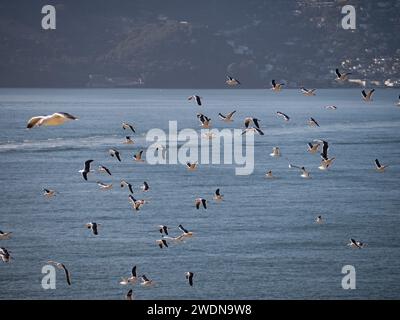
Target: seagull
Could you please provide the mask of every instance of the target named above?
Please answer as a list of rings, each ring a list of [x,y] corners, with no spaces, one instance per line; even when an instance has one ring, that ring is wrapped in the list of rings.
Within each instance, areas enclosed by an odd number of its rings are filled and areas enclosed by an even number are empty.
[[[242,135],[243,135],[247,133],[252,132],[254,135],[254,133],[258,133],[260,135],[264,135],[264,133],[261,129],[254,127],[250,127],[252,128],[247,128],[242,131]]]
[[[266,178],[273,179],[274,177],[272,171],[271,170],[269,171],[265,174]]]
[[[13,232],[4,232],[0,230],[0,240],[7,240],[11,237],[12,233]]]
[[[335,159],[335,157],[331,158],[329,158],[323,154],[321,154],[321,158],[322,158],[320,166],[318,168],[321,170],[326,170],[330,167],[332,163]]]
[[[368,93],[364,90],[362,90],[362,94],[364,102],[365,101],[372,101],[372,96],[375,91],[375,89],[373,89],[368,92]]]
[[[233,116],[236,112],[236,110],[231,112],[226,115],[224,115],[221,113],[218,114],[221,120],[225,122],[233,122],[232,116],[233,118]]]
[[[207,200],[202,198],[197,198],[196,200],[195,198],[195,203],[196,209],[200,209],[200,205],[202,205],[204,209],[207,209]]]
[[[287,115],[279,111],[278,111],[275,113],[279,116],[283,117],[285,121],[289,121],[290,119],[291,118]]]
[[[193,279],[194,273],[192,272],[186,272],[185,274],[186,278],[188,281],[190,286],[193,286]]]
[[[230,86],[234,86],[242,84],[236,79],[231,77],[232,76],[227,76],[227,78],[226,83]]]
[[[189,97],[188,96],[188,100],[192,100],[196,101],[197,105],[200,106],[202,105],[201,97],[197,95],[193,95]]]
[[[128,123],[123,122],[122,124],[122,128],[125,130],[126,130],[130,129],[134,134],[136,132],[133,126]]]
[[[314,142],[318,142],[316,143],[321,144],[322,142],[323,148],[322,146],[322,151],[321,155],[325,158],[328,158],[328,153],[329,145],[327,141],[321,140],[314,140]]]
[[[56,195],[56,191],[54,190],[49,189],[45,188],[43,189],[43,193],[44,191],[43,195],[48,198],[50,198]]]
[[[27,124],[27,128],[30,129],[36,126],[57,126],[61,125],[65,122],[71,120],[79,120],[76,117],[68,113],[61,112],[57,112],[50,115],[42,116],[37,116],[33,117],[29,120]]]
[[[144,162],[144,160],[142,158],[143,150],[140,151],[133,156],[134,160],[138,162]]]
[[[311,178],[310,173],[306,170],[304,166],[302,167],[297,166],[290,164],[289,163],[289,168],[296,168],[301,170],[301,177],[306,179]]]
[[[161,240],[156,240],[157,245],[160,247],[161,250],[163,247],[167,247],[168,249],[168,245],[166,240],[164,239],[159,239]]]
[[[66,278],[66,280],[69,286],[70,284],[71,286],[71,279],[69,271],[67,269],[64,264],[58,262],[52,261],[50,261],[52,260],[48,261],[48,263],[55,266],[59,269],[60,269],[64,270]]]
[[[168,236],[168,227],[164,225],[159,225],[158,227],[159,229],[159,231],[162,235],[163,233]]]
[[[361,242],[362,241],[357,241],[351,238],[349,243],[346,245],[349,246],[352,248],[362,249],[363,248],[367,245]]]
[[[135,199],[132,195],[129,195],[128,197],[131,204],[136,211],[139,211],[141,206],[145,204],[147,202],[144,200],[139,200]]]
[[[129,301],[133,300],[133,291],[131,288],[126,295],[125,298],[125,299]]]
[[[10,254],[10,250],[9,252],[6,248],[2,247],[0,247],[0,257],[2,261],[6,263],[10,262],[10,261],[12,258]]]
[[[187,162],[186,164],[189,171],[193,171],[197,169],[198,165],[197,162],[193,163]]]
[[[182,235],[185,237],[191,237],[193,236],[193,232],[189,231],[186,229],[180,224],[178,227],[183,233]]]
[[[375,166],[377,171],[380,172],[384,172],[385,170],[388,166],[389,165],[381,165],[378,159],[375,159]]]
[[[104,172],[111,176],[112,175],[110,171],[107,167],[101,165],[98,167],[98,171],[100,172]]]
[[[147,182],[145,181],[144,181],[142,186],[141,187],[142,191],[145,192],[149,191],[149,186]]]
[[[337,77],[336,78],[337,81],[340,81],[344,82],[344,81],[348,80],[348,76],[352,74],[350,73],[340,73],[339,69],[336,69],[335,72]]]
[[[101,190],[108,190],[112,189],[113,185],[112,184],[108,184],[98,181],[96,182],[98,186],[99,186]]]
[[[223,200],[223,195],[220,194],[220,188],[219,188],[217,189],[216,190],[214,196],[214,200],[219,201]]]
[[[91,229],[93,234],[96,235],[98,235],[98,226],[99,226],[101,225],[95,222],[90,222],[85,225],[88,229]]]
[[[134,284],[137,280],[136,265],[132,267],[131,276],[127,278],[122,278],[122,280],[120,282],[121,285],[126,285],[130,283]]]
[[[399,94],[399,99],[397,103],[395,104],[400,107],[400,96]]]
[[[87,180],[87,175],[91,172],[92,172],[90,168],[91,163],[95,160],[89,160],[85,161],[85,164],[84,169],[78,171],[82,174],[82,176],[87,182],[88,178]]]
[[[309,126],[315,127],[314,126],[320,127],[320,126],[317,121],[313,118],[311,117],[308,122]]]
[[[281,155],[280,148],[278,147],[273,147],[272,154],[271,152],[270,156],[275,157],[280,157]]]
[[[212,120],[203,114],[199,113],[198,115],[197,113],[197,118],[199,119],[200,123],[203,128],[207,128],[206,129],[211,127],[210,121]]]
[[[324,223],[323,222],[322,216],[320,215],[315,218],[315,223],[320,224]]]
[[[121,188],[128,187],[128,188],[131,194],[132,193],[133,195],[133,189],[132,184],[131,184],[124,180],[123,179],[120,183]]]
[[[330,106],[325,106],[326,109],[333,110],[337,110],[337,107],[333,105],[328,105]]]
[[[110,149],[109,152],[109,153],[111,157],[115,157],[117,158],[119,162],[121,162],[120,153],[118,150],[114,149]]]
[[[146,276],[146,275],[143,274],[141,277],[142,282],[141,283],[142,286],[150,286],[154,284],[153,280],[148,279]]]
[[[134,142],[131,138],[130,136],[126,136],[125,139],[126,140],[122,143],[127,144],[134,144]]]
[[[308,143],[308,148],[307,152],[311,153],[312,154],[316,154],[314,153],[318,152],[320,145],[320,143],[314,143],[316,144]]]
[[[244,119],[245,128],[242,133],[242,135],[246,133],[251,132],[255,133],[256,132],[260,135],[264,135],[263,131],[260,129],[259,122],[260,120],[256,118],[248,117]],[[250,127],[248,126],[252,123],[253,123],[255,127]]]
[[[306,89],[305,87],[301,87],[301,93],[303,93],[303,95],[308,96],[313,96],[317,95],[315,93],[316,89]]]
[[[275,91],[276,92],[280,92],[282,88],[283,85],[284,87],[284,84],[282,83],[276,83],[275,79],[274,81],[273,79],[271,82],[272,85],[271,90]]]

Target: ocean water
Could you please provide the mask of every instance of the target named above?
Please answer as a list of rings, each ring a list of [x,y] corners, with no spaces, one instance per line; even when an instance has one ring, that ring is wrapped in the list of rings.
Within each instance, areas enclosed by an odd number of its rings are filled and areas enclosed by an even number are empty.
[[[378,89],[372,103],[362,102],[359,89],[318,90],[316,97],[304,97],[296,90],[284,90],[279,94],[266,90],[45,89],[0,89],[0,230],[14,232],[11,240],[0,240],[0,246],[10,250],[14,259],[8,264],[0,262],[0,299],[123,299],[129,287],[119,285],[120,277],[129,275],[133,265],[137,265],[139,275],[145,274],[157,283],[153,288],[144,288],[136,284],[133,288],[136,299],[377,299],[400,298],[400,109],[394,105],[399,92],[389,89]],[[255,136],[255,168],[252,175],[235,176],[235,164],[200,164],[198,171],[188,172],[182,164],[154,165],[133,162],[133,154],[149,145],[145,138],[146,132],[154,127],[168,131],[168,120],[178,120],[178,129],[191,128],[199,130],[196,112],[202,112],[211,118],[215,128],[242,128],[244,116],[253,116],[260,119],[265,136]],[[79,117],[79,121],[69,122],[61,126],[26,129],[26,122],[31,116],[54,113],[58,111],[69,112]],[[49,259],[63,262],[71,272],[72,286],[67,285],[62,271],[57,271],[57,290],[44,290],[41,285],[43,267]],[[195,233],[193,238],[161,250],[154,242],[161,237],[156,226],[160,224],[168,224],[172,236],[180,234],[176,226],[181,224]],[[325,172],[318,170],[320,157],[306,152],[308,141],[324,139],[330,142],[329,155],[337,157],[332,168]],[[112,177],[94,172],[86,183],[78,172],[88,158],[111,169]],[[128,204],[128,191],[119,187],[121,178],[133,183],[136,198],[149,200],[137,214]],[[344,290],[341,285],[343,265],[353,265],[356,270],[356,290]],[[137,129],[134,145],[123,145],[126,133],[121,127],[121,121],[133,123]],[[288,160],[311,170],[312,180],[301,179],[297,170],[288,169]],[[219,122],[217,114],[237,110],[234,123]],[[346,246],[350,237],[369,244],[363,250],[354,250]],[[201,196],[209,200],[208,210],[195,210],[194,199]],[[91,220],[100,223],[99,236],[94,237],[84,225]],[[374,170],[374,158],[390,166],[383,175]],[[194,93],[203,97],[204,106],[199,107],[186,99]],[[55,198],[45,199],[41,193],[44,187],[59,191]],[[121,164],[107,154],[110,147],[121,150]],[[101,191],[96,184],[98,180],[115,184],[111,191]],[[216,204],[211,197],[216,188],[220,188],[225,200]],[[283,156],[278,159],[269,157],[273,146],[280,146]],[[187,285],[185,271],[195,272],[194,287]],[[314,117],[320,124],[319,129],[307,126],[308,117]],[[288,124],[274,114],[278,110],[290,115]],[[152,189],[143,194],[138,187],[146,180]],[[264,174],[271,169],[278,178],[274,180],[265,179]],[[318,214],[324,216],[325,224],[317,225],[313,221]],[[325,105],[337,105],[337,111],[325,110]]]

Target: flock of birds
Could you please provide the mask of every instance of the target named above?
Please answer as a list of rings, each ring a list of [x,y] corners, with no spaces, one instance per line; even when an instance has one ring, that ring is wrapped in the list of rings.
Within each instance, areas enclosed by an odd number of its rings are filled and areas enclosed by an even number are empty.
[[[43,126],[59,126],[68,121],[79,120],[76,116],[63,112],[59,112],[49,115],[32,117],[27,124],[28,129]],[[187,240],[193,236],[193,232],[188,230],[180,224],[177,228],[182,232],[176,236],[171,236],[169,227],[165,225],[158,226],[161,238],[156,240],[155,244],[161,249],[168,247],[170,242],[179,242]],[[307,152],[314,155],[320,152],[321,161],[318,169],[323,170],[328,170],[336,158],[329,155],[329,143],[324,140],[314,140],[308,143]],[[119,283],[123,285],[134,285],[140,278],[142,286],[148,287],[154,285],[154,281],[143,274],[139,277],[137,273],[137,266],[134,265],[128,277],[123,277]],[[129,190],[128,200],[133,210],[138,211],[146,204],[146,200],[135,198],[132,184],[125,180],[121,180],[120,187]],[[254,134],[265,135],[260,126],[261,120],[254,117],[245,117],[242,134]],[[84,162],[83,169],[78,171],[86,182],[93,171],[92,167],[94,160],[90,159]],[[50,260],[46,263],[53,265],[59,269],[64,271],[67,284],[72,285],[70,272],[63,263]],[[289,168],[300,170],[300,176],[305,179],[311,179],[311,173],[303,166],[295,165],[289,162]],[[211,128],[211,119],[202,113],[198,113],[197,117],[202,128]],[[7,264],[12,259],[11,252],[4,247],[0,247],[0,259]],[[94,236],[98,236],[101,224],[92,221],[85,224]],[[229,123],[234,121],[236,110],[226,114],[218,113],[221,121]],[[196,198],[194,202],[196,209],[207,209],[208,201],[203,198]],[[372,101],[375,89],[367,91],[361,90],[362,99],[367,102]],[[115,158],[117,162],[122,162],[121,152],[112,147],[109,151],[109,157]],[[336,68],[336,80],[342,82],[347,81],[351,73],[342,73]],[[359,249],[364,248],[366,244],[351,238],[348,247]],[[271,80],[271,90],[278,93],[282,90],[285,84]],[[96,170],[101,174],[112,176],[111,169],[99,164]],[[304,96],[316,96],[316,89],[308,89],[301,86],[300,91]],[[129,123],[122,122],[122,130],[136,134],[135,127]],[[44,187],[43,192],[44,197],[51,198],[57,195],[57,191]],[[202,97],[193,94],[187,99],[194,102],[199,106],[203,106]],[[228,76],[225,84],[231,86],[237,86],[241,84],[238,79]],[[389,166],[381,164],[379,160],[375,158],[375,165],[376,171],[382,173]],[[194,271],[187,271],[184,275],[189,285],[193,286]],[[219,187],[214,193],[213,200],[218,202],[224,200]],[[101,190],[107,190],[112,189],[114,185],[96,181]],[[144,162],[143,155],[143,149],[133,156],[133,161]],[[275,114],[286,122],[290,121],[290,116],[278,110]],[[282,157],[280,149],[277,145],[271,152],[270,157]],[[0,240],[9,240],[13,233],[0,231]],[[186,162],[187,170],[196,171],[198,163]],[[317,120],[311,117],[308,121],[309,126],[318,127],[320,126]],[[145,180],[140,188],[142,192],[148,192],[151,188]],[[125,296],[127,300],[133,300],[133,291],[131,288]],[[132,136],[126,135],[124,144],[133,144]],[[320,215],[315,218],[315,223],[320,224],[324,223],[324,218]],[[269,170],[264,176],[269,179],[274,179],[273,171]],[[161,146],[156,150],[162,153],[165,159],[165,148]],[[331,110],[337,110],[336,106],[331,105],[324,108]],[[400,96],[396,105],[400,107]],[[213,139],[212,134],[208,138]]]

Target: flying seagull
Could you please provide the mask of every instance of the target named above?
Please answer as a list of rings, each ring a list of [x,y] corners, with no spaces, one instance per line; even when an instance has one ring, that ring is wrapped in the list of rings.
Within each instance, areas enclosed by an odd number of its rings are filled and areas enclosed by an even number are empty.
[[[119,162],[121,162],[120,153],[118,150],[114,149],[110,149],[109,152],[110,156],[112,157],[116,157]]]
[[[326,109],[331,110],[337,110],[337,107],[333,105],[328,105],[330,106],[325,106]]]
[[[306,89],[305,87],[301,87],[301,93],[303,93],[303,95],[308,96],[313,96],[317,95],[315,93],[316,89]]]
[[[399,94],[399,99],[397,103],[395,104],[400,107],[400,96]]]
[[[88,229],[91,229],[93,234],[96,235],[98,235],[98,227],[101,225],[95,222],[90,222],[85,225]]]
[[[323,219],[321,215],[317,216],[315,219],[315,223],[320,224],[324,223],[323,222]]]
[[[65,266],[64,264],[57,262],[49,260],[48,263],[55,266],[59,269],[60,269],[64,270],[66,278],[68,285],[71,285],[71,279],[70,274],[68,270]]]
[[[141,285],[144,286],[150,286],[154,284],[153,280],[148,279],[146,276],[146,275],[143,274],[141,277],[141,282],[142,280]]]
[[[125,139],[126,140],[122,143],[127,144],[134,144],[134,142],[131,138],[130,136],[126,136]]]
[[[193,236],[193,232],[189,231],[182,226],[182,225],[181,223],[178,227],[182,232],[182,236],[185,237],[191,237]]]
[[[234,86],[242,84],[236,79],[230,76],[227,76],[227,78],[226,83],[230,86]]]
[[[125,297],[125,299],[129,301],[133,300],[133,291],[131,288],[127,293]]]
[[[316,127],[314,126],[320,127],[320,126],[317,121],[313,118],[311,117],[308,122],[309,126]]]
[[[284,84],[282,83],[276,83],[275,79],[274,81],[273,79],[271,82],[272,85],[271,90],[275,91],[276,92],[280,92],[282,88],[283,85],[284,87]]]
[[[13,232],[4,232],[0,230],[0,240],[7,240],[11,237],[12,233]]]
[[[289,163],[289,168],[296,168],[300,170],[301,170],[301,177],[306,179],[311,178],[310,173],[306,170],[304,166],[302,167],[297,166],[290,164]]]
[[[120,183],[121,188],[128,187],[128,188],[131,194],[132,193],[133,195],[133,189],[132,184],[131,184],[124,180],[123,179]]]
[[[375,159],[375,166],[377,171],[380,172],[384,172],[385,170],[388,166],[389,165],[381,165],[378,159]]]
[[[198,115],[197,113],[197,118],[199,119],[201,126],[202,127],[206,129],[211,127],[210,121],[212,120],[203,114],[199,113]]]
[[[142,191],[145,192],[149,191],[150,188],[147,182],[145,181],[144,181],[142,186],[141,187]]]
[[[166,240],[164,239],[159,239],[161,240],[156,240],[157,245],[160,247],[161,250],[163,247],[167,247],[168,249],[168,245]]]
[[[278,147],[273,147],[272,153],[269,155],[272,157],[280,157],[281,155],[280,148]]]
[[[286,121],[289,121],[290,119],[290,117],[284,113],[279,111],[278,111],[275,113],[279,116],[284,117],[282,118]]]
[[[78,171],[82,174],[82,176],[87,182],[88,178],[87,180],[87,175],[91,172],[90,165],[91,167],[91,163],[95,160],[87,160],[84,165],[84,169]]]
[[[197,95],[193,95],[189,97],[188,96],[188,100],[192,100],[196,101],[197,105],[200,106],[202,105],[201,97]]]
[[[318,168],[321,170],[327,170],[332,164],[335,159],[335,157],[331,158],[329,158],[322,153],[321,156],[322,159],[321,162],[320,166]]]
[[[364,90],[362,90],[362,94],[363,100],[369,102],[367,101],[372,101],[372,97],[374,92],[375,92],[375,89],[373,89],[367,92]]]
[[[135,199],[132,195],[129,195],[128,198],[133,208],[137,211],[139,211],[141,206],[145,204],[147,202],[144,200],[139,200]]]
[[[112,189],[113,185],[112,184],[108,184],[98,181],[96,182],[98,186],[99,186],[101,190],[108,190]]]
[[[367,245],[365,244],[360,241],[356,241],[355,239],[351,238],[349,243],[347,245],[351,247],[351,248],[360,249],[364,248]]]
[[[320,143],[314,143],[316,144],[308,143],[308,148],[307,152],[311,153],[312,154],[316,154],[314,153],[318,152],[320,145]]]
[[[260,129],[260,125],[259,124],[260,120],[256,118],[248,117],[244,119],[245,128],[242,132],[242,135],[247,133],[249,132],[253,132],[253,133],[257,132],[260,135],[264,135],[264,132]],[[252,123],[254,124],[254,127],[250,127],[251,122]]]
[[[202,198],[197,198],[196,200],[195,198],[195,203],[196,209],[200,209],[200,205],[202,205],[204,209],[207,209],[207,200]]]
[[[321,155],[325,158],[328,158],[328,153],[329,145],[327,141],[321,140],[314,140],[314,142],[318,142],[316,143],[321,144],[321,142],[323,146],[322,147],[322,151]]]
[[[186,272],[185,274],[186,278],[188,281],[190,286],[193,286],[193,279],[194,273],[192,272]]]
[[[274,178],[273,174],[271,170],[269,170],[265,175],[265,177],[269,179],[273,179]]]
[[[6,263],[10,262],[10,261],[12,258],[10,254],[10,250],[9,252],[6,248],[2,247],[0,247],[0,257],[2,261]]]
[[[197,162],[193,163],[187,162],[186,164],[189,171],[193,171],[197,169],[198,165]]]
[[[50,198],[56,195],[56,191],[54,190],[49,189],[45,188],[43,190],[43,194],[46,198]]]
[[[165,233],[163,234],[168,235],[168,227],[164,225],[159,225],[158,228],[159,226],[159,231],[161,234]]]
[[[221,113],[218,114],[221,120],[225,122],[233,122],[233,116],[236,112],[237,111],[233,111],[231,112],[226,115],[224,115]]]
[[[58,112],[50,115],[44,116],[37,116],[33,117],[29,120],[27,124],[27,128],[30,129],[37,126],[58,126],[63,124],[67,121],[72,120],[77,120],[78,118],[68,113],[62,112]]]
[[[336,78],[337,81],[341,81],[343,82],[347,80],[348,80],[348,76],[352,74],[350,73],[340,73],[339,69],[336,69],[335,72],[337,77]]]
[[[134,160],[138,162],[144,162],[144,160],[142,158],[143,150],[140,151],[133,156]]]
[[[215,193],[213,198],[215,199],[213,200],[219,201],[223,200],[223,195],[221,195],[220,190],[220,188],[216,189]]]
[[[110,171],[107,167],[101,165],[98,167],[98,171],[100,172],[104,172],[111,176],[112,175]]]
[[[130,276],[127,278],[122,278],[122,280],[120,282],[121,285],[126,285],[130,283],[134,284],[137,280],[136,265],[132,268],[131,272],[131,276]]]
[[[122,128],[125,130],[126,130],[130,129],[134,134],[136,132],[134,128],[131,124],[123,122],[122,124]]]

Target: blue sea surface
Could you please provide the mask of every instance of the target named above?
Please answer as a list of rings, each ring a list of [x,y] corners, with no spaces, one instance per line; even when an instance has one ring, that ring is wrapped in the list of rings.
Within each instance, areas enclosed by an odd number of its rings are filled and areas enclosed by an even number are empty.
[[[9,263],[0,262],[0,299],[122,299],[130,287],[119,285],[120,277],[129,276],[132,265],[137,265],[138,275],[145,274],[157,284],[147,289],[137,284],[132,288],[136,299],[396,299],[400,296],[400,108],[394,105],[399,93],[391,89],[377,89],[373,102],[364,103],[359,89],[343,89],[317,90],[316,97],[305,97],[296,90],[284,90],[279,94],[266,90],[228,89],[224,90],[98,89],[0,89],[0,230],[14,232],[11,240],[0,240],[0,246],[8,249],[14,259]],[[243,119],[249,115],[260,119],[265,136],[255,136],[255,168],[252,175],[235,176],[235,164],[200,164],[197,171],[189,172],[183,164],[153,165],[133,161],[133,154],[148,147],[150,143],[145,139],[148,129],[159,128],[168,132],[169,120],[177,120],[179,129],[193,128],[199,131],[198,111],[212,118],[213,128],[243,128]],[[48,259],[65,263],[71,274],[72,286],[67,285],[61,269],[57,271],[57,290],[43,290],[41,270]],[[49,114],[60,111],[70,113],[80,118],[60,126],[26,129],[27,120],[33,116]],[[172,237],[179,235],[178,224],[194,232],[194,237],[182,243],[170,243],[169,248],[160,249],[154,241],[161,238],[157,227],[161,224],[169,225]],[[329,142],[329,155],[337,158],[328,171],[319,171],[320,156],[307,153],[307,143],[314,139],[323,139]],[[112,177],[94,171],[86,183],[78,172],[88,158],[94,160],[94,170],[100,164],[110,168]],[[133,183],[135,197],[149,201],[137,212],[133,211],[128,201],[128,190],[119,186],[121,178]],[[356,268],[356,290],[342,289],[342,267],[350,264]],[[136,134],[130,133],[136,144],[123,144],[127,132],[120,127],[123,121],[132,123],[137,130]],[[313,179],[301,179],[298,170],[288,168],[289,161],[310,170]],[[350,237],[368,243],[366,248],[359,250],[346,247]],[[232,124],[218,120],[218,112],[226,113],[237,110]],[[194,198],[203,197],[209,201],[208,209],[195,210]],[[90,220],[101,224],[97,238],[84,226]],[[384,173],[375,172],[374,158],[390,166]],[[45,199],[42,188],[56,189],[58,193],[53,199]],[[212,198],[216,188],[221,189],[225,201],[217,204]],[[108,155],[110,147],[121,151],[122,163]],[[95,181],[113,183],[113,190],[101,191]],[[203,97],[203,107],[186,98],[194,93]],[[194,272],[194,286],[190,288],[184,276],[187,271]],[[282,157],[273,159],[270,154],[274,146],[280,146]],[[276,116],[276,110],[289,114],[289,123]],[[139,188],[143,181],[149,182],[150,191],[144,194]],[[321,127],[308,127],[307,120],[312,117],[318,121]],[[278,179],[269,180],[263,175],[270,169]],[[326,222],[318,226],[313,219],[321,214]],[[338,110],[326,110],[325,105],[336,105]]]

